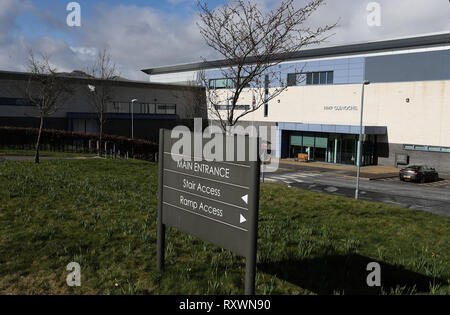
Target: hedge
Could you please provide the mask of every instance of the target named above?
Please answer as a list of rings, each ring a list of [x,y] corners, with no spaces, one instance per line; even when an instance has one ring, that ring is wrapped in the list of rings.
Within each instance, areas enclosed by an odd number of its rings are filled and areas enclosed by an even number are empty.
[[[41,149],[52,151],[92,152],[96,151],[96,145],[98,138],[98,134],[89,134],[60,130],[43,129],[41,139]],[[122,155],[128,152],[130,156],[134,152],[134,157],[149,160],[153,160],[159,148],[157,143],[145,140],[137,139],[131,139],[121,136],[103,135],[102,140],[102,152],[106,141],[107,148],[107,152],[112,153],[115,148],[115,153],[120,152]],[[34,149],[37,138],[39,129],[35,128],[5,127],[0,127],[0,146],[4,148],[9,148]]]

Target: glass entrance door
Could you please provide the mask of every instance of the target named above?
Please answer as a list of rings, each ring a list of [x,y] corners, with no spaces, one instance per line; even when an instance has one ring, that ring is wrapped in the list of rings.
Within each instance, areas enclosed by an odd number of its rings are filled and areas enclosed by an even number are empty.
[[[327,158],[327,162],[336,164],[341,162],[340,155],[341,140],[341,136],[338,134],[330,134],[328,139]]]
[[[357,136],[355,135],[342,135],[342,146],[341,159],[342,157],[341,163],[343,164],[356,165],[356,161],[357,141]]]
[[[320,162],[326,162],[327,160],[327,152],[328,140],[328,136],[324,136],[322,135],[320,136],[316,136],[315,139],[314,160]]]

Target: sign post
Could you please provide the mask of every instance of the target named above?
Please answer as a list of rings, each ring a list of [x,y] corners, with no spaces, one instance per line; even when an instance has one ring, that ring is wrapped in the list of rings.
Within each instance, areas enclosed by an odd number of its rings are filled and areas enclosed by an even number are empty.
[[[167,225],[233,252],[246,258],[245,295],[251,295],[255,294],[255,288],[259,195],[260,165],[258,155],[258,139],[241,136],[229,137],[223,137],[224,159],[208,161],[193,155],[188,155],[173,154],[171,134],[169,130],[160,130],[159,155],[158,229],[157,234],[157,267],[159,271],[164,270],[165,226]],[[194,144],[189,152],[198,152],[198,143],[195,144],[195,136],[191,136]],[[244,151],[246,157],[242,159],[235,158]],[[250,160],[253,152],[256,161]],[[234,158],[229,159],[231,150]],[[229,148],[228,144],[232,142],[233,148]],[[202,153],[205,143],[201,143]]]
[[[164,167],[163,163],[164,159],[160,158],[158,162],[159,173],[158,180],[158,207],[157,230],[157,271],[164,271],[165,253],[165,226],[162,221],[162,214],[163,208],[162,210],[163,190],[163,173]],[[164,152],[164,130],[160,130],[159,143],[159,152],[158,156],[160,157],[162,152]]]

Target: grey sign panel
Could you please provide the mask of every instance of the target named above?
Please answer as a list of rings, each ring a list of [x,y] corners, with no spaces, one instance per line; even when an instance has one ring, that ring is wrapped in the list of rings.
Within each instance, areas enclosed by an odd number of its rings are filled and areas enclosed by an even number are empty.
[[[243,187],[249,188],[250,180],[249,174],[250,170],[250,165],[238,164],[234,164],[226,162],[218,163],[220,162],[194,161],[185,161],[187,160],[174,161],[171,154],[166,152],[164,155],[164,177],[169,172],[173,174],[182,174],[189,175],[200,180],[205,179],[209,179],[221,184],[232,184]]]
[[[201,135],[190,135],[190,145],[185,152],[172,152],[173,145],[179,139],[172,139],[170,130],[163,130],[160,135],[160,160],[158,234],[158,268],[162,270],[164,251],[165,224],[238,254],[247,258],[247,267],[246,294],[254,293],[254,281],[256,261],[256,249],[259,191],[259,174],[260,166],[257,156],[257,140],[242,136],[223,137],[219,143],[223,145],[223,155],[216,160],[207,161],[202,158],[203,150],[211,139],[204,140]],[[255,161],[251,161],[250,153],[254,153]]]
[[[175,189],[181,190],[189,193],[198,195],[208,199],[209,198],[218,201],[226,202],[232,199],[234,205],[247,208],[248,206],[248,192],[249,186],[229,183],[225,184],[219,180],[200,178],[198,176],[191,174],[187,174],[176,171],[168,170],[164,170],[164,184]]]
[[[235,152],[246,150],[246,161],[209,161],[194,159],[195,145],[193,137],[191,143],[191,155],[184,155],[184,152],[172,152],[172,147],[174,140],[170,138],[170,131],[164,131],[163,169],[162,206],[162,223],[171,226],[243,256],[247,256],[251,245],[249,234],[251,220],[254,220],[255,216],[251,199],[256,192],[251,191],[252,177],[256,163],[249,162],[248,149],[250,145],[248,136],[243,138],[241,142],[246,145],[242,148],[238,147],[239,142],[237,137],[232,137]],[[202,149],[206,140],[200,138]],[[223,142],[225,147],[227,140],[225,136]]]

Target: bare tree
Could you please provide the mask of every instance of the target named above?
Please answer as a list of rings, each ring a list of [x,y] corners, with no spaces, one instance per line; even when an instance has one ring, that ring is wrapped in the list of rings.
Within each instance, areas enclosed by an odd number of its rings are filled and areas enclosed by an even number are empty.
[[[307,46],[321,43],[327,39],[326,34],[336,26],[335,24],[313,28],[306,25],[309,17],[323,4],[325,0],[311,0],[304,7],[296,8],[294,0],[283,0],[276,9],[264,11],[260,9],[255,1],[247,0],[233,0],[229,3],[215,9],[210,9],[204,0],[198,0],[199,13],[201,22],[198,26],[206,44],[220,54],[225,60],[225,66],[221,68],[221,89],[217,89],[214,82],[209,81],[207,76],[203,70],[200,76],[206,88],[207,100],[211,113],[219,120],[224,131],[229,126],[233,126],[243,117],[257,110],[262,106],[280,95],[287,87],[287,83],[279,70],[275,66],[290,58],[301,49]],[[250,88],[252,89],[251,98],[251,106],[243,106],[239,104],[242,92]]]
[[[38,110],[40,122],[38,135],[36,143],[35,154],[35,163],[38,164],[40,160],[39,155],[42,131],[45,118],[55,114],[58,110],[67,100],[73,93],[73,89],[70,84],[68,79],[62,74],[58,73],[56,68],[51,66],[48,55],[40,54],[39,58],[35,58],[33,51],[30,50],[29,54],[28,67],[30,74],[25,91],[27,97],[31,104],[34,104]]]
[[[105,114],[108,110],[108,107],[112,102],[114,98],[114,89],[111,83],[111,81],[118,78],[118,74],[116,69],[116,65],[112,61],[111,55],[106,48],[101,51],[99,51],[96,59],[93,65],[87,68],[87,73],[92,79],[86,88],[88,89],[90,102],[94,110],[96,111],[99,125],[99,154],[101,154],[102,149],[102,145],[101,145],[103,137],[104,126],[106,122],[106,118]]]
[[[187,85],[179,90],[173,90],[172,95],[175,99],[179,99],[181,101],[186,103],[181,107],[183,111],[183,117],[189,119],[200,118],[207,119],[207,112],[205,92],[203,88],[194,82],[190,82],[186,84]]]

